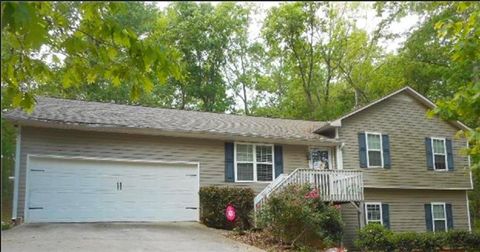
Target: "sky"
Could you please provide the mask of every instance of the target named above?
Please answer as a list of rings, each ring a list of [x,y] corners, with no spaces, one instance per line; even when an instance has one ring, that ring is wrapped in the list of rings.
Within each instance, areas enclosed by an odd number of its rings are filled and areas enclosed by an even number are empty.
[[[360,2],[358,10],[355,14],[357,27],[365,30],[370,33],[374,31],[381,19],[381,17],[377,17],[373,6],[374,2]],[[272,7],[277,6],[283,2],[276,1],[265,1],[263,2],[246,2],[258,6],[256,13],[253,13],[252,18],[252,22],[249,28],[249,35],[250,39],[254,40],[258,39],[263,21],[265,19],[268,9]],[[389,28],[388,31],[398,34],[409,32],[412,28],[420,19],[416,16],[409,15],[392,24]],[[406,36],[402,36],[390,41],[382,43],[382,44],[388,52],[395,52],[400,47]],[[154,2],[158,8],[163,9],[168,6],[171,2]],[[215,5],[221,2],[205,2]]]

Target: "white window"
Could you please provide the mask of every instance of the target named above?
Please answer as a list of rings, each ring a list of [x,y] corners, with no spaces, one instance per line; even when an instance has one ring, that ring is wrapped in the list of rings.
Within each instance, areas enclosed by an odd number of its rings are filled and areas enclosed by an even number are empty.
[[[443,171],[447,170],[447,161],[446,146],[446,142],[445,138],[431,138],[432,144],[431,142],[432,148],[432,156],[433,160],[434,170],[439,170]]]
[[[367,158],[367,163],[369,168],[374,167],[383,167],[383,152],[382,139],[382,135],[379,133],[368,133],[367,131],[366,136]]]
[[[235,180],[238,182],[253,182],[257,181],[264,182],[262,181],[268,182],[272,181],[274,177],[273,152],[273,145],[263,144],[251,144],[235,143]]]
[[[383,218],[382,207],[381,203],[365,203],[365,208],[366,220],[367,224],[372,223],[378,223],[383,225]]]
[[[438,232],[447,231],[447,225],[446,210],[445,203],[431,203],[432,209],[431,208],[432,213],[433,232]]]

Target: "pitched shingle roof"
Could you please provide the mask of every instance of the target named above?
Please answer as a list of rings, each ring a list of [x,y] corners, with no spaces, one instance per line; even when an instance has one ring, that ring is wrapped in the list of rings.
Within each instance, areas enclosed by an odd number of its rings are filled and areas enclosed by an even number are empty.
[[[98,130],[115,128],[130,129],[141,129],[159,132],[163,131],[167,132],[209,134],[234,136],[253,137],[286,140],[296,140],[314,142],[336,142],[333,140],[312,132],[325,124],[325,122],[282,119],[235,115],[215,113],[156,108],[108,103],[91,102],[42,97],[38,97],[33,113],[28,114],[20,110],[15,110],[5,113],[4,117],[19,124],[29,125],[34,122],[41,123],[45,126],[71,125]]]

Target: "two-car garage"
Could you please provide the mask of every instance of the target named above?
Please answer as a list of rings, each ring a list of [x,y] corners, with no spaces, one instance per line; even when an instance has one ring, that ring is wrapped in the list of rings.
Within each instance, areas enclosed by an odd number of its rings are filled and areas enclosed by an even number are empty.
[[[139,160],[105,159],[77,157],[28,156],[27,166],[25,222],[86,222],[121,221],[197,221],[199,217],[199,164],[188,162],[166,162]]]

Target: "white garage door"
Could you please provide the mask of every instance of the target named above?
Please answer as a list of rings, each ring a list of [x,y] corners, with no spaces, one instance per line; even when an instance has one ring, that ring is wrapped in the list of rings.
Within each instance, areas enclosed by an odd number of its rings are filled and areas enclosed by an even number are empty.
[[[198,166],[194,164],[112,161],[31,157],[28,164],[26,214],[26,222],[84,222],[107,221],[197,221],[199,202],[198,191],[199,187],[198,174]]]

